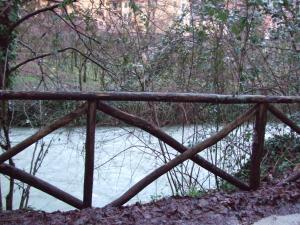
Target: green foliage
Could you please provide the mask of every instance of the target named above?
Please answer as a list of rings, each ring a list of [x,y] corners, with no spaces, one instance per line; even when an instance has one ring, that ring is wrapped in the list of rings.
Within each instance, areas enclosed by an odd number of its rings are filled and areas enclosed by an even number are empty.
[[[212,3],[208,3],[204,5],[204,12],[208,15],[222,22],[226,22],[228,18],[229,14],[229,11],[223,7],[221,7],[218,5]]]
[[[270,154],[273,158],[274,157],[279,153],[277,152],[283,150],[286,151],[299,151],[300,145],[300,138],[299,138],[295,136],[291,136],[287,134],[286,134],[282,136],[276,135],[272,138],[268,139],[265,143],[265,149],[270,150]]]
[[[282,136],[276,135],[272,138],[266,141],[265,145],[266,153],[264,158],[262,162],[262,177],[267,176],[268,173],[272,173],[273,176],[278,176],[282,175],[286,171],[292,169],[296,164],[300,163],[300,137],[291,136],[286,134]]]
[[[133,11],[135,13],[139,13],[140,12],[140,8],[139,7],[135,2],[136,1],[130,0],[129,2],[129,6]]]
[[[8,26],[7,26],[4,24],[0,24],[0,35],[2,36],[7,34],[8,32]]]
[[[16,22],[19,18],[18,12],[17,9],[16,10],[12,10],[8,16],[9,20],[12,22]]]
[[[270,175],[270,174],[274,177],[280,177],[290,170],[294,168],[294,166],[300,163],[300,138],[292,135],[286,134],[282,136],[276,135],[271,138],[266,140],[264,148],[265,153],[261,165],[261,177],[262,179]],[[246,182],[248,181],[250,173],[250,160],[244,164],[244,165],[234,176]],[[226,181],[222,183],[221,188],[222,190],[231,191],[237,189],[232,185]]]
[[[1,1],[1,5],[0,12],[2,9],[4,13],[0,16],[1,19],[0,24],[0,64],[6,66],[5,71],[7,72],[8,69],[10,64],[16,57],[16,45],[15,40],[17,35],[17,31],[15,30],[11,30],[11,27],[18,21],[19,17],[19,9],[21,1],[17,0],[15,0],[10,3],[9,3],[5,1]],[[5,87],[6,88],[11,87],[12,85],[12,76],[15,74],[9,74],[9,76],[5,74],[6,77],[5,82],[6,80]]]
[[[163,199],[163,195],[157,194],[153,195],[150,196],[152,202],[155,202],[161,199],[162,197]]]
[[[66,6],[71,4],[75,1],[73,0],[64,0],[60,3],[60,7],[66,7]]]
[[[202,196],[205,195],[206,192],[202,190],[202,191],[197,189],[196,187],[194,187],[190,188],[186,193],[186,196],[193,197],[193,198],[197,198]]]
[[[238,18],[240,19],[234,23],[233,24],[231,28],[231,31],[237,36],[238,36],[243,32],[245,28],[248,24],[247,18],[245,17],[240,17],[242,18]]]

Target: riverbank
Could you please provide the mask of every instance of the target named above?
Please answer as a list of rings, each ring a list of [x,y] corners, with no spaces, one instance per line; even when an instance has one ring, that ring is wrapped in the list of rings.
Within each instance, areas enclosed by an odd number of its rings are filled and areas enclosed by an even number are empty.
[[[194,103],[173,103],[169,102],[161,103],[135,102],[105,102],[109,105],[123,111],[137,116],[160,126],[172,126],[197,124],[218,125],[231,121],[237,117],[238,115],[247,110],[251,106],[248,104],[237,104],[229,105]],[[13,127],[37,127],[44,126],[55,120],[64,116],[74,110],[84,102],[71,101],[37,100],[28,101],[11,100],[9,103],[9,111],[10,125]],[[99,111],[96,116],[97,125],[102,126],[124,126],[124,122]],[[292,106],[281,106],[281,110],[296,119],[299,117],[296,106],[290,105]],[[86,120],[84,116],[75,119],[70,126],[82,126],[86,125]],[[267,119],[270,122],[278,121],[271,114]]]
[[[274,214],[283,215],[291,214],[300,212],[300,180],[286,184],[278,184],[279,180],[273,180],[272,182],[264,183],[259,190],[250,192],[238,191],[232,193],[222,192],[213,192],[197,198],[187,197],[171,197],[145,204],[141,204],[137,203],[133,205],[124,207],[93,208],[81,210],[74,210],[66,212],[59,212],[48,213],[41,211],[22,211],[4,212],[0,213],[0,223],[4,225],[26,224],[30,225],[67,224],[74,224],[78,225],[89,224],[180,224],[231,225],[249,225],[260,219]]]

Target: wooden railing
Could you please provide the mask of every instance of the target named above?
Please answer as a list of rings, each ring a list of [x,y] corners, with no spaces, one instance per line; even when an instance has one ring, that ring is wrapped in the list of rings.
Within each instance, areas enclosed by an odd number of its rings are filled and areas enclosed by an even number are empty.
[[[173,159],[156,169],[133,186],[121,196],[108,205],[119,206],[124,204],[155,180],[181,163],[188,159],[239,188],[243,190],[254,190],[258,188],[260,184],[260,167],[262,156],[264,143],[265,129],[267,121],[267,112],[270,112],[297,133],[300,134],[300,127],[283,113],[270,103],[300,103],[300,96],[274,96],[252,95],[241,95],[237,96],[229,95],[203,94],[179,93],[115,92],[99,92],[93,93],[71,92],[22,92],[0,91],[0,100],[55,100],[64,101],[68,100],[83,101],[87,101],[73,111],[49,125],[44,127],[28,138],[6,151],[0,155],[0,173],[7,175],[30,185],[63,201],[79,209],[93,206],[92,205],[94,162],[95,131],[96,123],[96,111],[98,110],[122,121],[132,126],[135,126],[153,135],[177,151],[181,153]],[[53,131],[66,125],[84,114],[87,114],[86,146],[85,159],[84,186],[83,201],[77,198],[40,179],[10,165],[4,162],[8,160]],[[168,102],[187,102],[221,104],[255,104],[250,109],[243,113],[216,133],[200,143],[190,148],[185,146],[169,135],[159,127],[139,117],[122,111],[107,104],[103,101],[145,101]],[[198,153],[217,143],[225,137],[233,130],[255,116],[254,134],[251,157],[249,185],[244,183],[238,179],[217,167],[200,156]]]

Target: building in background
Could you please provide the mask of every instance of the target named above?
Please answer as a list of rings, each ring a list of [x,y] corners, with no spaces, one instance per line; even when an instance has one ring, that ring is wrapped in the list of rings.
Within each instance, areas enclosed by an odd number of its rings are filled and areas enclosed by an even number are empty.
[[[78,11],[85,15],[88,15],[95,20],[99,29],[111,32],[122,29],[137,29],[144,32],[148,32],[149,31],[157,33],[161,33],[163,32],[176,23],[180,23],[186,25],[190,23],[189,13],[190,5],[188,0],[77,0],[74,5]],[[38,0],[39,6],[44,6],[51,3],[51,1],[45,0]],[[70,12],[73,10],[72,7],[67,7]]]
[[[189,9],[189,4],[188,0],[114,0],[103,0],[98,2],[98,6],[95,1],[93,7],[89,0],[86,0],[81,2],[81,8],[85,9],[89,9],[93,8],[96,15],[94,18],[97,18],[99,28],[107,30],[112,30],[124,28],[126,29],[134,27],[138,30],[146,32],[149,31],[156,33],[162,33],[170,27],[174,25],[174,23],[179,21],[184,24],[189,24],[189,17],[188,13]]]

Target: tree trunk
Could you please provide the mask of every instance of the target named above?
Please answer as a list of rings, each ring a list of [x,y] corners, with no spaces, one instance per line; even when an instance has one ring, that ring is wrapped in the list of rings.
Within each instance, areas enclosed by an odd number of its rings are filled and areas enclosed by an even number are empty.
[[[12,53],[12,48],[14,36],[14,32],[12,32],[11,27],[17,20],[19,1],[2,1],[2,3],[0,6],[0,24],[1,28],[0,35],[0,90],[4,90],[8,88],[9,84],[9,60],[13,60]],[[3,132],[4,139],[1,144],[4,151],[10,148],[9,129],[9,109],[7,101],[4,100],[0,102],[0,132]],[[6,197],[6,210],[12,210],[13,199],[14,179],[10,177],[9,192]],[[14,166],[14,162],[11,158],[8,163],[12,166]]]

